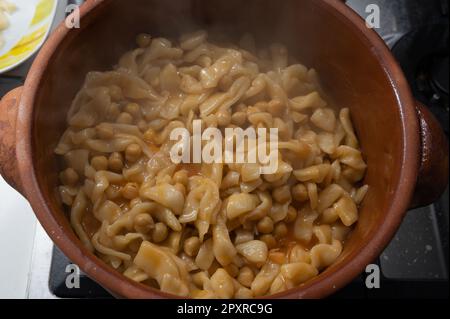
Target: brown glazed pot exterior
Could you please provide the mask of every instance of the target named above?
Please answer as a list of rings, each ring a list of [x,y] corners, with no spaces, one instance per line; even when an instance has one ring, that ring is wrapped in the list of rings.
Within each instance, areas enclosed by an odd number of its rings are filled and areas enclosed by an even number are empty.
[[[344,286],[361,273],[381,252],[393,236],[412,200],[416,183],[418,187],[413,205],[423,205],[435,199],[447,184],[448,170],[448,145],[442,131],[426,109],[416,105],[403,75],[388,49],[374,31],[367,29],[363,20],[338,0],[286,0],[281,2],[270,0],[182,0],[165,1],[149,0],[120,1],[116,0],[88,0],[81,8],[81,28],[69,30],[62,24],[47,42],[34,62],[23,89],[18,89],[5,97],[0,106],[0,170],[6,179],[29,200],[37,217],[52,239],[72,261],[79,265],[88,275],[117,296],[131,298],[168,298],[172,296],[129,280],[105,264],[82,245],[72,230],[56,193],[58,162],[53,150],[66,125],[65,116],[72,100],[79,89],[88,70],[108,70],[125,51],[132,48],[135,35],[144,31],[155,35],[174,37],[191,28],[219,29],[224,34],[237,35],[247,31],[255,34],[259,42],[266,43],[277,41],[287,44],[290,50],[299,60],[318,71],[326,90],[339,106],[350,107],[354,123],[368,166],[365,182],[371,186],[362,206],[358,223],[350,236],[338,261],[319,275],[302,286],[273,296],[280,298],[318,298],[327,296]]]

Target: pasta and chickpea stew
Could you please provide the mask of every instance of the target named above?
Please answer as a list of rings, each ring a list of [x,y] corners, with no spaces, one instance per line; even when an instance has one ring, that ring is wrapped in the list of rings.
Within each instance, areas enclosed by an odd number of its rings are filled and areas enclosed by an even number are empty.
[[[70,209],[70,222],[75,232],[84,245],[106,263],[133,280],[175,295],[197,298],[249,298],[272,294],[298,286],[316,276],[338,258],[347,235],[358,219],[358,207],[369,188],[361,184],[366,168],[347,108],[336,109],[326,98],[320,86],[316,72],[296,62],[283,45],[277,44],[258,50],[252,37],[246,34],[238,45],[221,46],[207,41],[207,32],[199,31],[181,37],[176,45],[164,38],[153,38],[144,34],[137,36],[138,48],[124,54],[114,69],[106,72],[89,72],[67,115],[68,126],[54,152],[64,158],[65,168],[59,174],[61,184],[58,189],[62,202]],[[262,174],[258,163],[225,163],[174,164],[169,155],[173,141],[168,138],[172,129],[182,127],[191,132],[193,120],[200,120],[203,126],[223,129],[236,127],[277,128],[279,141],[277,169],[273,174]]]

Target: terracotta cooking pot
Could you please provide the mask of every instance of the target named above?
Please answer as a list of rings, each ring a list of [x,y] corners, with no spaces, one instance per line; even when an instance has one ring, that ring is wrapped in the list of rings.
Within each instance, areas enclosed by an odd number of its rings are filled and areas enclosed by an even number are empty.
[[[57,193],[59,163],[53,150],[66,125],[65,115],[88,70],[109,70],[124,52],[132,48],[136,34],[144,32],[159,36],[176,37],[183,32],[200,28],[220,30],[222,34],[236,37],[246,32],[252,32],[261,44],[277,41],[287,44],[291,53],[309,67],[313,67],[318,71],[326,90],[339,106],[349,106],[368,166],[365,182],[371,186],[361,208],[359,221],[351,234],[339,259],[319,275],[301,286],[272,296],[279,298],[318,298],[327,296],[348,283],[362,272],[367,264],[373,262],[394,235],[406,211],[413,206],[425,205],[435,200],[446,186],[448,177],[448,144],[444,134],[431,114],[414,100],[404,76],[389,50],[373,30],[368,29],[362,19],[348,7],[336,0],[286,0],[282,1],[200,0],[167,1],[149,0],[117,1],[111,0],[88,0],[81,8],[81,29],[69,29],[62,23],[41,50],[29,73],[24,86],[14,90],[4,97],[0,106],[0,170],[5,179],[29,200],[37,217],[51,238],[68,257],[93,279],[117,296],[132,298],[167,298],[172,296],[129,280],[105,264],[82,245],[72,230]]]

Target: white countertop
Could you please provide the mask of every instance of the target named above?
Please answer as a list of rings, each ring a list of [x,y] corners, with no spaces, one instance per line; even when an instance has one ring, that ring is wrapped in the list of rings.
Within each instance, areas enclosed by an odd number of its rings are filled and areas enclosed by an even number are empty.
[[[27,298],[28,278],[30,271],[36,226],[37,221],[31,208],[25,198],[7,184],[0,175],[0,281],[0,299],[7,298]]]

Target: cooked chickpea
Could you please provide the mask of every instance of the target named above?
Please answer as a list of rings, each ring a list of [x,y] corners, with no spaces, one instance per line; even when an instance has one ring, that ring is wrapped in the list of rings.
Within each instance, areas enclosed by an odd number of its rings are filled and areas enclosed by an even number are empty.
[[[139,196],[139,188],[137,183],[133,183],[131,182],[129,183],[128,183],[123,187],[121,192],[123,197],[127,199],[131,200]]]
[[[217,113],[217,117],[218,125],[221,126],[226,126],[230,124],[231,120],[231,115],[229,111],[220,111]]]
[[[122,90],[119,86],[115,85],[114,85],[109,88],[109,92],[110,96],[113,101],[118,101],[122,98],[123,94],[122,95]]]
[[[147,233],[153,228],[154,224],[154,222],[152,218],[149,214],[141,213],[136,216],[134,220],[134,226],[135,230],[141,233]]]
[[[263,218],[257,223],[257,228],[258,232],[265,234],[271,233],[272,232],[274,228],[274,224],[272,219],[269,217],[267,216]]]
[[[278,239],[282,238],[286,236],[288,232],[288,229],[285,223],[284,222],[280,222],[276,224],[273,231],[273,235]]]
[[[133,144],[128,145],[125,151],[125,157],[128,162],[135,162],[139,159],[142,154],[142,149],[140,145],[138,144],[133,143]]]
[[[236,112],[231,115],[231,123],[237,125],[237,126],[241,126],[244,125],[247,119],[247,116],[245,112]]]
[[[194,236],[194,237],[187,238],[184,242],[183,247],[184,251],[188,256],[192,257],[197,255],[200,247],[201,245],[199,238]]]
[[[133,118],[130,113],[125,112],[121,112],[123,113],[120,113],[116,120],[117,123],[122,124],[132,124],[133,122]]]
[[[309,197],[308,196],[308,192],[306,186],[303,184],[300,183],[291,188],[293,189],[290,191],[292,192],[292,196],[296,201],[301,202],[307,201]]]
[[[143,137],[145,142],[150,143],[154,142],[154,141],[156,134],[155,130],[151,128],[147,129],[143,135]]]
[[[121,195],[121,187],[116,185],[111,185],[106,189],[105,193],[107,197],[109,200],[113,200],[119,198]]]
[[[289,185],[283,185],[285,186],[281,186],[274,189],[272,193],[273,198],[278,202],[282,204],[287,203],[285,202],[291,201],[291,195],[289,187]]]
[[[183,185],[187,185],[188,183],[188,177],[189,179],[188,172],[185,170],[180,170],[173,174],[173,180],[175,183],[179,183]]]
[[[280,264],[285,264],[286,262],[286,256],[283,252],[277,251],[270,251],[268,257],[268,259],[272,261],[273,263]]]
[[[152,234],[152,239],[154,243],[159,243],[163,241],[167,238],[168,234],[168,229],[166,225],[163,223],[159,222],[155,224]]]
[[[136,38],[136,42],[140,48],[145,48],[149,46],[151,42],[152,39],[150,35],[142,33],[143,34],[139,34]]]
[[[132,116],[136,118],[137,117],[140,115],[140,106],[136,103],[129,103],[125,106],[124,110],[125,112],[130,114]]]
[[[286,223],[290,223],[295,221],[297,217],[297,211],[294,206],[289,206],[288,208],[288,212],[284,220]]]
[[[104,156],[96,156],[91,159],[91,165],[96,171],[107,170],[108,168],[108,159]]]
[[[122,171],[124,165],[123,162],[123,158],[121,154],[117,152],[115,152],[111,154],[108,160],[108,166],[111,171],[117,172],[117,173]]]
[[[234,114],[237,112],[243,112],[245,113],[248,107],[247,106],[245,103],[241,103],[237,104],[237,105],[233,107],[234,111],[233,115]]]
[[[72,168],[67,168],[67,169],[60,173],[59,177],[61,181],[64,185],[68,185],[72,186],[76,184],[78,182],[79,178],[79,177],[76,171]]]
[[[255,277],[253,272],[249,267],[245,266],[241,268],[239,273],[237,277],[238,282],[242,285],[246,287],[250,287]]]
[[[277,246],[277,242],[273,235],[269,234],[264,234],[259,237],[259,241],[260,240],[264,242],[265,242],[268,248],[268,249],[272,249],[276,247]]]
[[[101,139],[110,139],[114,137],[114,133],[113,129],[109,126],[103,125],[98,125],[96,128],[97,136]]]
[[[146,121],[141,119],[141,120],[138,121],[137,125],[140,131],[142,132],[146,132],[148,128],[148,125]]]
[[[280,114],[286,109],[282,102],[279,100],[272,100],[268,103],[267,110],[267,111],[271,113],[273,115],[278,115]]]

